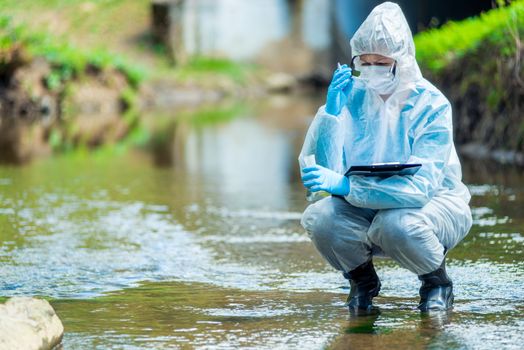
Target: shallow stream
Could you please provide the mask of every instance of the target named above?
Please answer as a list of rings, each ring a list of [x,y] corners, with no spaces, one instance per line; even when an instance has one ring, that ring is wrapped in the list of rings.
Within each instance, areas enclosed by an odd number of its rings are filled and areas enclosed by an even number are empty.
[[[115,147],[89,155],[82,152],[61,155],[22,166],[0,166],[0,296],[35,295],[48,298],[65,325],[64,349],[158,349],[191,348],[321,349],[326,347],[345,349],[518,349],[524,342],[524,181],[522,169],[464,160],[464,177],[473,196],[474,225],[466,240],[449,254],[449,272],[455,282],[455,307],[451,313],[424,317],[416,310],[419,282],[415,276],[388,260],[378,261],[378,272],[384,284],[377,301],[382,313],[377,317],[350,318],[344,304],[349,284],[319,257],[298,221],[307,203],[299,178],[296,159],[307,126],[319,103],[305,98],[274,98],[254,106],[221,109],[175,117],[165,113],[146,117],[145,128],[154,141],[141,149]]]

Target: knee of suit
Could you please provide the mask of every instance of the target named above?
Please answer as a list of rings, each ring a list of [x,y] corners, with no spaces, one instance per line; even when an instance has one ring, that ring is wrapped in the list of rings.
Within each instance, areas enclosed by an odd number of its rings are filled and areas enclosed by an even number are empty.
[[[425,232],[433,226],[423,215],[413,212],[408,209],[391,209],[379,211],[375,217],[368,232],[369,240],[386,251],[390,248],[397,246],[404,247],[411,242],[411,239],[418,234]]]
[[[333,224],[335,216],[334,207],[330,196],[314,203],[307,207],[302,216],[301,223],[307,232],[311,239],[320,241],[321,240],[330,240],[334,239],[333,234]]]

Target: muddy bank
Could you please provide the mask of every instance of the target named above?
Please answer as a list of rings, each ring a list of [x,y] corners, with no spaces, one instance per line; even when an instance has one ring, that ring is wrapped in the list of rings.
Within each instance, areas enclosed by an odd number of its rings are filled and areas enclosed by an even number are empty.
[[[140,88],[139,101],[140,110],[144,111],[160,109],[173,109],[203,106],[220,103],[226,100],[236,100],[241,101],[250,100],[254,101],[261,98],[266,98],[273,95],[301,94],[315,92],[317,88],[324,88],[330,82],[325,79],[320,81],[314,80],[318,77],[312,75],[297,76],[282,72],[269,72],[259,69],[247,74],[241,82],[227,77],[217,77],[212,74],[201,76],[191,80],[181,81],[174,79],[159,79],[144,82]]]
[[[124,138],[137,126],[141,123],[139,116],[154,111],[167,111],[171,114],[181,113],[189,108],[196,109],[220,105],[225,101],[254,101],[274,93],[278,94],[303,91],[304,87],[296,77],[283,73],[274,73],[266,74],[254,73],[248,76],[245,81],[237,82],[226,77],[218,78],[210,74],[207,78],[179,81],[175,79],[154,79],[142,82],[136,89],[130,85],[125,76],[116,70],[103,70],[92,67],[82,76],[60,85],[58,89],[49,87],[48,77],[52,72],[52,67],[46,60],[38,58],[15,66],[11,70],[4,69],[4,77],[0,86],[0,162],[9,163],[24,163],[36,157],[49,155],[56,151],[61,151],[81,147],[93,148],[102,145],[116,142]]]
[[[507,56],[503,54],[503,47],[493,43],[485,42],[474,52],[470,53],[438,73],[429,76],[436,83],[451,101],[454,109],[454,120],[455,140],[459,144],[468,146],[462,149],[469,154],[488,157],[506,162],[524,163],[524,70],[521,59],[524,52],[521,46],[513,55]]]
[[[43,58],[30,59],[25,57],[23,53],[15,53],[11,60],[0,67],[0,162],[17,163],[24,162],[36,156],[49,154],[56,150],[62,150],[81,146],[92,147],[102,144],[119,140],[125,136],[133,125],[134,118],[126,114],[132,109],[134,92],[125,76],[116,70],[107,69],[103,70],[89,65],[82,74],[73,76],[67,82],[55,77],[55,67]]]
[[[524,35],[524,2],[516,1],[507,6],[498,7],[479,16],[458,22],[449,22],[440,28],[418,34],[415,38],[417,49],[417,57],[425,76],[441,89],[450,100],[453,106],[455,139],[457,144],[464,145],[462,148],[466,154],[478,157],[488,157],[498,161],[524,164],[524,68],[522,60],[524,49],[522,42]]]
[[[29,30],[27,26],[15,24],[10,17],[0,15],[0,112],[0,162],[9,163],[21,163],[37,156],[79,147],[91,148],[101,144],[118,141],[127,135],[136,122],[136,103],[137,89],[141,78],[139,70],[128,64],[120,57],[101,50],[85,51],[69,43],[44,33]]]

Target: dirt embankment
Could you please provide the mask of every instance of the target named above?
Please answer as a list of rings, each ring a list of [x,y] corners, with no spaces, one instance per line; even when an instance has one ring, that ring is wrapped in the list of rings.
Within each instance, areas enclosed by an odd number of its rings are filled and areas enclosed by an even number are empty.
[[[488,157],[504,162],[524,164],[524,48],[517,34],[512,37],[508,32],[509,40],[504,42],[485,41],[479,45],[477,49],[456,60],[437,74],[426,73],[427,77],[436,83],[451,101],[454,109],[454,126],[456,142],[461,145],[460,150],[467,155],[475,157]],[[508,43],[515,46],[508,48]]]
[[[11,51],[9,57],[4,57],[0,65],[0,161],[11,163],[25,162],[35,156],[49,154],[55,149],[67,149],[81,145],[91,147],[105,143],[117,141],[125,136],[132,126],[133,118],[125,117],[125,112],[131,107],[127,97],[131,88],[126,78],[120,71],[109,69],[100,69],[89,65],[80,75],[76,73],[65,82],[55,74],[57,68],[42,58],[28,58],[21,49]]]

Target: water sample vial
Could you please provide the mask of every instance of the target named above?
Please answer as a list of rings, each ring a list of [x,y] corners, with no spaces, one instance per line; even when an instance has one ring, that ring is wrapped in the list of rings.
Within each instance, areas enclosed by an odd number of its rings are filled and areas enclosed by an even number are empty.
[[[323,198],[326,195],[322,192],[312,192],[308,189],[307,188],[306,196],[306,200],[309,202],[314,202]],[[316,159],[314,154],[312,154],[304,157],[303,158],[303,163],[304,167],[316,166]]]

